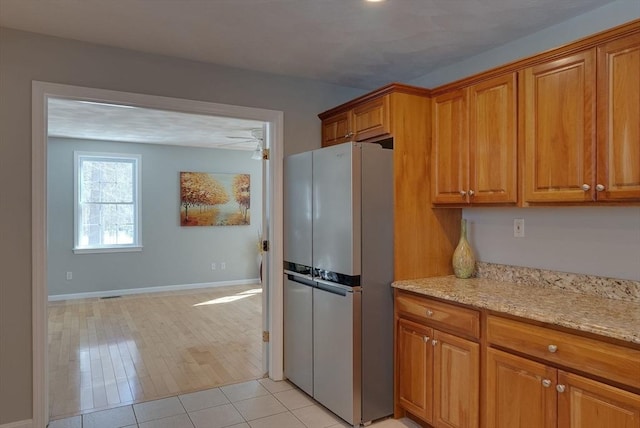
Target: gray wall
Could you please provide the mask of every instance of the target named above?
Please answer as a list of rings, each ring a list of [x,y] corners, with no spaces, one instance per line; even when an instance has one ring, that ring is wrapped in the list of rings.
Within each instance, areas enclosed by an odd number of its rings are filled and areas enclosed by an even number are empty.
[[[286,154],[320,147],[320,122],[316,114],[362,94],[362,90],[336,86],[310,80],[291,78],[224,67],[57,38],[0,28],[0,184],[0,312],[0,424],[29,419],[32,413],[31,306],[31,84],[33,80],[198,100],[284,111],[284,141]]]
[[[479,260],[488,262],[587,274],[640,281],[640,207],[559,207],[555,208],[476,208],[463,210],[463,216],[469,220],[469,240]],[[513,238],[513,218],[525,219],[525,238]]]
[[[262,220],[262,162],[250,159],[251,152],[246,151],[180,147],[174,146],[50,138],[48,146],[48,271],[47,278],[49,295],[83,293],[160,286],[205,283],[220,281],[252,279],[259,277],[259,264],[257,242]],[[142,155],[141,172],[141,210],[142,252],[79,254],[73,254],[73,160],[75,150],[136,154]],[[183,227],[178,223],[179,171],[230,173],[247,173],[251,175],[251,224],[247,226],[205,227]],[[72,280],[66,281],[66,272],[73,272]],[[212,261],[218,263],[216,271],[211,269]],[[227,268],[221,270],[219,263],[224,261]]]
[[[410,82],[412,84],[429,88],[433,88],[477,73],[551,49],[590,35],[625,23],[640,18],[640,0],[618,0],[571,19],[528,36],[518,39],[462,61],[433,71]]]
[[[640,207],[566,207],[562,208],[473,208],[463,210],[463,216],[470,220],[470,240],[476,251],[477,258],[482,261],[597,275],[619,278],[640,280]],[[640,0],[619,0],[600,8],[534,34],[517,40],[456,64],[436,70],[410,83],[432,88],[572,41],[640,17]],[[513,239],[513,218],[524,218],[526,237]]]

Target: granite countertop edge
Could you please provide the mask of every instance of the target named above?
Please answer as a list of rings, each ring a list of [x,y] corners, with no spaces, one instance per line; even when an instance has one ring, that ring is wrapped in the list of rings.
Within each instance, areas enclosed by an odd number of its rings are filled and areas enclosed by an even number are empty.
[[[392,287],[444,300],[493,311],[602,336],[640,345],[640,303],[630,301],[611,299],[557,289],[540,287],[482,278],[459,279],[453,275],[449,276],[396,281],[392,283]]]

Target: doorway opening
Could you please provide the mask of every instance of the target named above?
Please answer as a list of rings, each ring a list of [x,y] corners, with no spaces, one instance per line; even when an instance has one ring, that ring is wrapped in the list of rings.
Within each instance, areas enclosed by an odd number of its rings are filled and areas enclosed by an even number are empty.
[[[48,417],[47,324],[46,310],[48,297],[47,282],[47,192],[48,112],[47,107],[50,99],[81,100],[85,102],[127,106],[191,114],[237,118],[264,122],[264,144],[270,153],[269,160],[264,162],[263,175],[264,224],[262,231],[264,238],[272,243],[271,248],[276,250],[263,254],[263,281],[265,293],[263,293],[263,331],[269,332],[270,341],[263,344],[263,367],[271,379],[282,380],[281,329],[282,286],[281,282],[282,256],[280,241],[282,226],[281,200],[282,176],[282,112],[162,97],[53,84],[41,82],[33,82],[33,285],[33,367],[34,421],[39,425],[45,425]]]

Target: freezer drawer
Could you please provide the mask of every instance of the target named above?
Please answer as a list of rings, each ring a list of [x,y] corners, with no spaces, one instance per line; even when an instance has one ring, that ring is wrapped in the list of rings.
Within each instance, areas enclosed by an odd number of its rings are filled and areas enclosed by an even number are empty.
[[[346,287],[332,286],[318,282],[317,287],[313,289],[313,312],[314,398],[330,410],[352,425],[361,423],[361,411],[360,328],[360,292],[353,292]]]
[[[313,395],[313,332],[312,328],[313,292],[313,282],[301,276],[290,274],[285,274],[284,279],[284,374],[292,382],[309,395]]]

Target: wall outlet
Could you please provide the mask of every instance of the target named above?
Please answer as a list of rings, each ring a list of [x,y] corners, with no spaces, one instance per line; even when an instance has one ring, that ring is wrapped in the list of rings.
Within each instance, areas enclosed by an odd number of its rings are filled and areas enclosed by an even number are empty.
[[[513,228],[514,226],[514,237],[519,238],[525,237],[524,223],[524,219],[514,219]]]
[[[217,269],[217,265],[216,262],[212,262],[214,263],[211,263],[211,270],[215,270]]]
[[[226,268],[226,262],[221,262],[220,264],[220,268],[221,270],[225,270]]]
[[[72,280],[72,272],[66,272],[66,279],[68,280]]]

